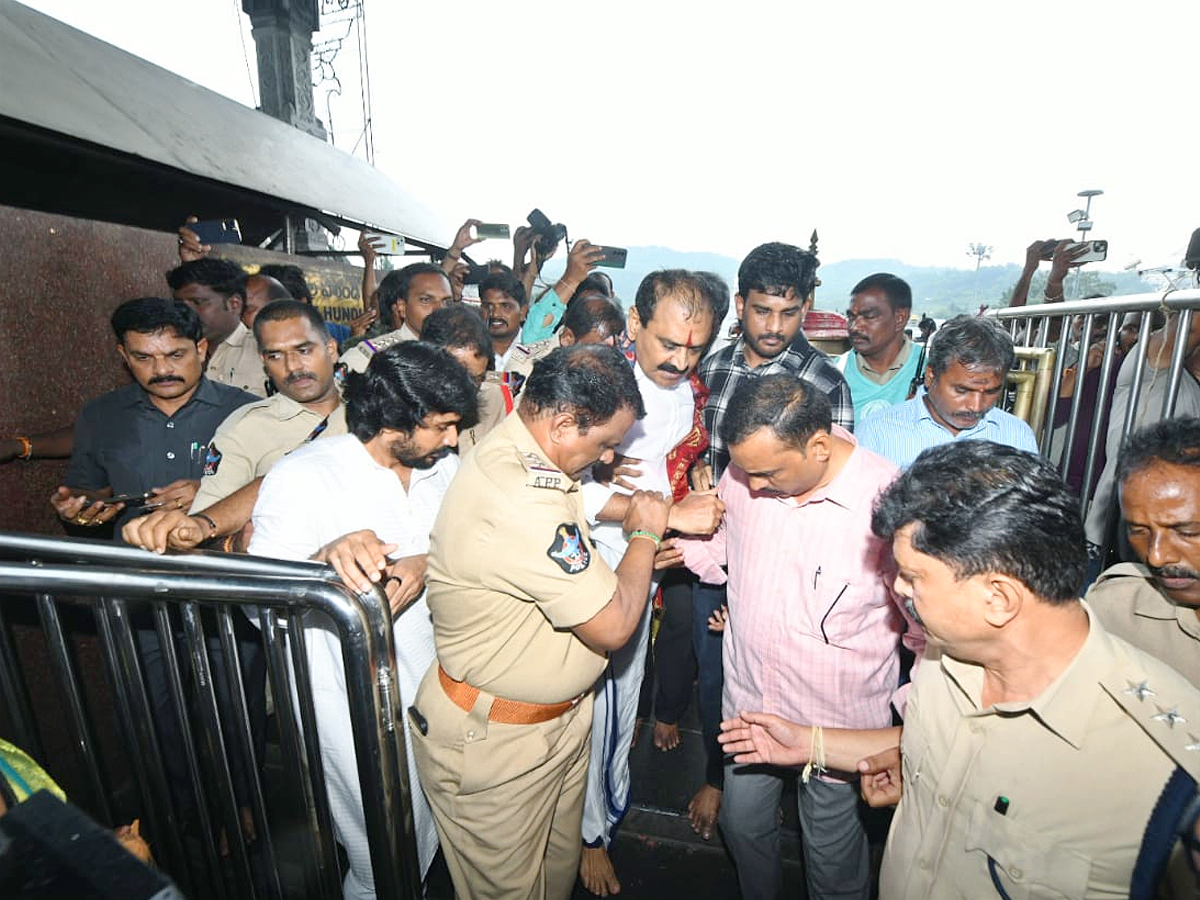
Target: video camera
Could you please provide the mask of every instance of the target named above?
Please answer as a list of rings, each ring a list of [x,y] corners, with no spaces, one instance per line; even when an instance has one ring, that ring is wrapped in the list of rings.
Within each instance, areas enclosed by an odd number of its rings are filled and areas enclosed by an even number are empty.
[[[527,216],[527,220],[531,228],[538,236],[535,246],[540,257],[544,258],[553,253],[559,242],[567,237],[567,227],[560,223],[552,223],[546,215],[539,209],[534,208]]]

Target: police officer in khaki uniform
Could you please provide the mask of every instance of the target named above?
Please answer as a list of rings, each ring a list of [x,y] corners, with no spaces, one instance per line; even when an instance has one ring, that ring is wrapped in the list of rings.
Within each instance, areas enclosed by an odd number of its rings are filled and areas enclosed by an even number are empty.
[[[1120,453],[1117,472],[1121,509],[1129,542],[1140,563],[1120,563],[1102,574],[1086,597],[1107,629],[1168,664],[1200,688],[1200,418],[1162,420],[1131,435]]]
[[[931,649],[915,670],[901,737],[903,795],[891,827],[880,879],[881,898],[971,897],[1090,898],[1129,896],[1138,879],[1154,887],[1164,873],[1138,859],[1144,842],[1165,867],[1174,842],[1177,817],[1155,818],[1160,796],[1185,804],[1195,797],[1200,770],[1200,692],[1171,668],[1108,632],[1078,593],[1088,562],[1079,507],[1052,465],[1036,455],[986,442],[967,441],[929,449],[879,499],[872,528],[891,540],[899,572],[897,586],[927,633]],[[863,756],[888,745],[865,748],[861,732],[813,732],[771,717],[747,713],[725,725],[723,742],[738,762],[788,764],[811,759],[818,765],[852,770],[857,766],[846,744]],[[1191,890],[1177,851],[1167,879],[1173,888]]]
[[[266,397],[266,376],[256,342],[241,320],[245,299],[247,276],[240,266],[230,260],[206,257],[185,262],[165,275],[175,299],[187,302],[200,316],[210,349],[205,374],[210,380],[242,389],[261,397]]]
[[[312,440],[347,433],[345,413],[334,375],[337,349],[317,308],[293,299],[271,302],[260,311],[255,323],[256,346],[261,346],[260,366],[265,366],[278,392],[269,398],[240,408],[220,425],[210,443],[200,487],[188,515],[179,510],[162,510],[128,522],[122,534],[127,542],[159,553],[168,548],[185,549],[216,537],[237,535],[250,519],[262,478],[283,455]]]
[[[478,310],[465,304],[455,303],[433,312],[425,321],[422,331],[422,340],[445,349],[467,372],[478,387],[478,416],[475,425],[459,431],[458,451],[463,458],[515,408],[513,395],[499,373],[489,370],[493,363],[493,341]]]
[[[618,352],[607,347],[581,346],[555,351],[533,369],[518,408],[467,457],[447,493],[431,538],[427,585],[439,661],[425,677],[412,710],[414,747],[421,784],[429,798],[458,898],[567,898],[574,886],[580,850],[579,835],[591,719],[590,689],[605,664],[605,653],[626,643],[645,609],[655,554],[667,520],[670,501],[654,493],[634,494],[624,525],[632,541],[615,572],[602,561],[590,541],[577,478],[596,461],[611,461],[613,449],[644,409],[629,365]]]
[[[363,340],[343,353],[340,362],[353,372],[365,372],[370,359],[377,352],[400,343],[420,339],[425,318],[452,301],[451,286],[448,278],[440,267],[429,263],[415,263],[387,275],[378,286],[380,309],[394,322],[399,320],[400,324],[396,329],[380,336]]]

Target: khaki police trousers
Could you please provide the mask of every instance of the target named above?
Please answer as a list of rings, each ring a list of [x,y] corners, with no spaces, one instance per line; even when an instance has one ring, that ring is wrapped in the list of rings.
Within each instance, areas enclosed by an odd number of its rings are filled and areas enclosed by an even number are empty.
[[[580,833],[592,714],[591,694],[555,720],[532,725],[507,725],[486,720],[493,696],[481,691],[471,712],[463,711],[447,697],[438,679],[436,662],[423,680],[414,705],[427,724],[427,735],[417,727],[410,728],[420,782],[428,798],[458,900],[568,900],[575,884],[581,851]]]

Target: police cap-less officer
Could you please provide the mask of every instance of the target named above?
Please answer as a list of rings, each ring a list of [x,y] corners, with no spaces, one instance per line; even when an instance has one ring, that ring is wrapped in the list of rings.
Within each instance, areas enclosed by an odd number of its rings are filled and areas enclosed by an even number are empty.
[[[627,642],[645,609],[655,553],[666,525],[669,501],[654,493],[634,493],[624,526],[632,542],[614,573],[591,545],[578,484],[579,475],[596,461],[609,461],[627,429],[645,412],[629,365],[617,351],[599,345],[557,349],[534,367],[517,410],[475,448],[449,489],[431,537],[427,585],[439,661],[424,678],[411,714],[417,727],[412,731],[420,780],[432,807],[457,894],[460,898],[570,896],[576,876],[591,713],[589,690],[606,663],[605,653]]]

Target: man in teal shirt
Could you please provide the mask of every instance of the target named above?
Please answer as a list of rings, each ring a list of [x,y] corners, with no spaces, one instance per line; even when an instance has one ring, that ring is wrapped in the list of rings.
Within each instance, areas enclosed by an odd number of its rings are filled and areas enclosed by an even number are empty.
[[[898,276],[878,272],[862,280],[852,289],[850,306],[846,313],[851,350],[839,357],[836,364],[850,387],[855,413],[855,420],[860,423],[873,413],[907,400],[918,374],[920,351],[905,333],[911,312],[912,298],[910,286]]]

